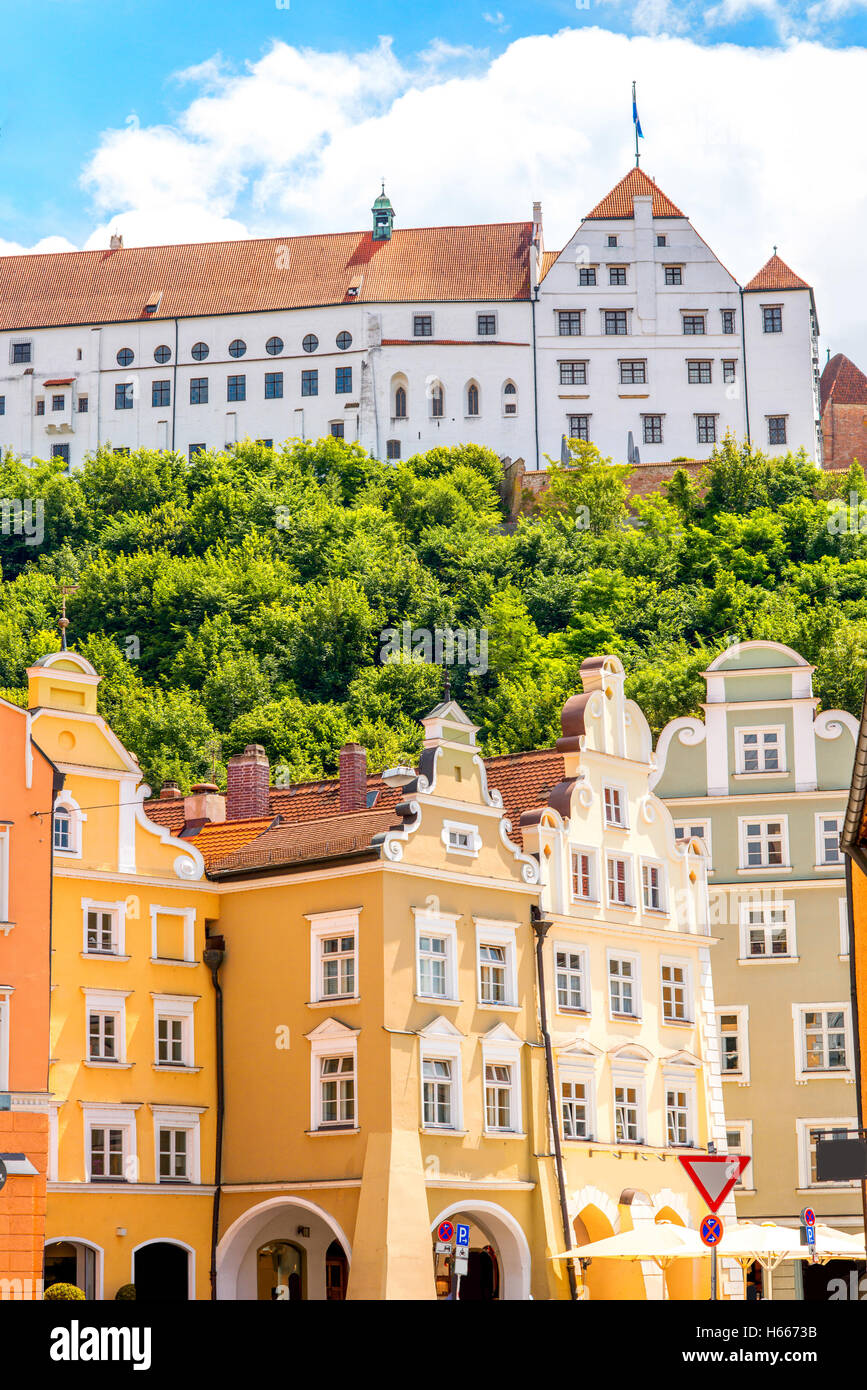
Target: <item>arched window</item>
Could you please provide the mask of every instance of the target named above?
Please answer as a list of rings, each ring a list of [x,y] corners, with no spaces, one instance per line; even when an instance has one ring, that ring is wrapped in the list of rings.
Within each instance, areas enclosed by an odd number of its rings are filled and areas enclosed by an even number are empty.
[[[394,417],[398,419],[403,419],[407,418],[407,393],[404,386],[400,385],[396,388],[394,395]]]
[[[480,398],[478,384],[471,381],[468,385],[466,395],[466,412],[467,416],[478,416],[480,412]]]
[[[54,852],[62,855],[80,857],[81,853],[81,831],[82,821],[86,819],[77,803],[68,792],[61,791],[55,803],[52,826],[52,837]]]
[[[437,419],[444,417],[444,388],[440,382],[434,382],[431,388],[431,417]]]
[[[508,381],[504,384],[503,391],[503,411],[504,415],[517,415],[517,388],[513,382]]]

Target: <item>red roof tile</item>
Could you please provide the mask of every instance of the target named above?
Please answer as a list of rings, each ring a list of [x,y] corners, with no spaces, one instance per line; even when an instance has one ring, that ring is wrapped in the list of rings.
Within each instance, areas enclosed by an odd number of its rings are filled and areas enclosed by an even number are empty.
[[[326,858],[339,858],[368,850],[374,836],[392,827],[399,828],[401,823],[393,811],[378,811],[374,810],[319,818],[288,825],[278,824],[245,846],[218,858],[214,857],[208,865],[209,874],[216,877],[228,872],[243,872]]]
[[[565,776],[565,765],[563,755],[552,749],[505,755],[485,760],[489,786],[500,791],[503,798],[505,813],[512,826],[510,838],[517,843],[523,844],[520,822],[523,812],[547,801],[549,793]]]
[[[413,301],[418,303],[459,300],[516,300],[529,298],[530,222],[395,230],[390,240],[376,242],[365,232],[61,253],[36,253],[0,257],[0,331],[53,325],[105,323],[297,308],[332,304]],[[145,306],[158,291],[162,296],[156,313],[145,315]],[[358,294],[347,295],[354,284]]]
[[[820,398],[822,412],[829,402],[834,405],[867,405],[867,377],[849,358],[842,354],[837,354],[826,363],[820,379]]]
[[[659,189],[653,180],[641,168],[633,168],[587,215],[585,220],[600,219],[634,218],[633,196],[652,196],[652,217],[671,217],[682,218],[686,215]]]
[[[156,823],[167,828],[174,834],[178,834],[183,828],[185,823],[184,806],[184,797],[176,798],[152,798],[144,803],[144,808],[149,818]]]
[[[197,834],[189,840],[203,855],[207,869],[216,861],[224,858],[236,851],[242,849],[274,826],[277,819],[274,815],[261,818],[252,818],[220,823],[213,823],[203,826]]]
[[[540,282],[544,279],[547,274],[560,255],[560,251],[544,251],[542,255],[542,261],[540,273]]]
[[[788,265],[775,253],[760,270],[744,287],[744,292],[777,290],[810,289],[809,285],[794,273]]]

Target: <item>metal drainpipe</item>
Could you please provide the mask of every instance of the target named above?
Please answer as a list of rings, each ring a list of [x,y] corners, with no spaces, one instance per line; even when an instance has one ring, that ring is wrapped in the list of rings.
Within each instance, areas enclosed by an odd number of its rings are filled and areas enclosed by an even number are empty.
[[[533,370],[534,402],[535,461],[536,472],[540,467],[538,408],[537,372],[536,316],[535,311],[538,298],[538,285],[534,291],[531,302],[532,322]]]
[[[744,305],[744,294],[743,289],[739,287],[741,318],[741,329],[743,364],[744,392],[745,419],[746,439],[747,445],[751,447],[751,435],[749,409],[746,340]]]
[[[217,1093],[214,1171],[214,1195],[212,1215],[210,1275],[210,1299],[215,1302],[217,1297],[217,1249],[219,1232],[224,1112],[224,1048],[223,1025],[223,994],[217,975],[225,957],[225,944],[222,936],[208,938],[202,959],[210,971],[215,993],[216,1015],[216,1047]]]
[[[845,857],[846,892],[847,898],[847,929],[849,960],[850,992],[856,1091],[857,1118],[859,1137],[863,1137],[864,1121],[862,1087],[862,1058],[860,1036],[855,949],[855,935],[852,872],[852,859],[855,858],[861,872],[867,875],[867,861],[862,850],[843,846]],[[867,1177],[862,1177],[861,1183],[862,1215],[865,1237],[867,1241]]]
[[[547,1024],[547,1014],[543,954],[544,942],[552,923],[538,914],[538,909],[533,907],[532,925],[536,940],[536,957],[540,1004],[540,1023],[545,1050],[548,1097],[558,1183],[560,1209],[566,1250],[571,1247],[574,1236],[570,1230],[560,1134],[559,1115],[556,1093],[552,1046]],[[578,1290],[573,1258],[566,1260],[571,1300],[578,1301]]]

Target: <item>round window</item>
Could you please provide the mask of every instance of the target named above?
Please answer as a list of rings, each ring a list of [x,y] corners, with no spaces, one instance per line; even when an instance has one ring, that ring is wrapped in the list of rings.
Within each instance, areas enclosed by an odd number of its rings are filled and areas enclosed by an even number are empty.
[[[302,341],[302,346],[304,351],[310,353],[316,351],[320,342],[315,334],[307,334]]]
[[[274,356],[279,355],[283,352],[284,346],[283,340],[278,336],[271,336],[266,343],[266,352],[270,355]]]
[[[163,364],[169,361],[171,357],[171,349],[166,345],[159,345],[154,351],[154,358],[157,363]]]
[[[244,341],[240,339],[234,339],[229,345],[228,352],[234,358],[241,358],[246,352],[246,345]]]
[[[336,343],[339,349],[344,350],[349,348],[352,343],[352,335],[348,332],[345,331],[338,334],[336,339]]]
[[[199,361],[205,360],[209,355],[209,346],[203,342],[197,342],[192,346],[191,354],[194,360]]]
[[[134,360],[134,354],[131,349],[124,347],[117,352],[116,359],[118,364],[124,367],[131,365]]]

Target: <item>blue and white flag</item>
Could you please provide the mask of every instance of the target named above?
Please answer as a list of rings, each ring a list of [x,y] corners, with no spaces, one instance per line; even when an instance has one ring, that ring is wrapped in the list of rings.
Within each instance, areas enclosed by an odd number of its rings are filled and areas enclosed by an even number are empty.
[[[642,138],[644,138],[638,113],[636,99],[633,91],[633,121],[635,128],[636,135]]]

